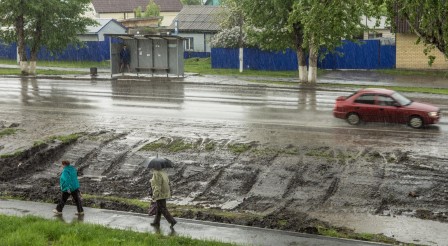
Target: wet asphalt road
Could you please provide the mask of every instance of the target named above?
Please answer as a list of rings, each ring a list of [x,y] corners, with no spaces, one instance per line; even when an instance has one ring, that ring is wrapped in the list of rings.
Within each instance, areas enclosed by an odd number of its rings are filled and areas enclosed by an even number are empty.
[[[114,130],[120,132],[131,132],[127,138],[137,135],[154,137],[154,135],[193,138],[228,139],[238,141],[258,141],[262,143],[269,143],[324,146],[338,146],[342,148],[359,147],[367,148],[371,146],[377,149],[411,151],[424,155],[447,158],[448,122],[445,116],[440,124],[419,130],[412,129],[403,125],[373,123],[351,126],[344,121],[332,117],[332,108],[336,97],[350,94],[350,90],[314,90],[277,86],[271,87],[248,84],[212,84],[204,83],[204,78],[196,82],[191,78],[186,84],[178,81],[132,81],[126,80],[106,81],[0,78],[0,122],[6,125],[15,122],[20,124],[19,128],[26,130],[11,142],[0,141],[0,154],[13,152],[31,145],[36,141],[52,135],[62,135],[82,131]],[[409,98],[434,104],[444,109],[448,109],[448,97],[435,95],[413,94],[406,94]]]
[[[332,110],[336,96],[349,95],[349,91],[314,90],[283,87],[272,87],[249,85],[210,85],[202,83],[182,83],[174,81],[133,81],[129,80],[99,81],[2,78],[0,84],[0,120],[7,122],[18,122],[25,128],[35,128],[36,133],[40,131],[50,134],[63,131],[114,129],[118,131],[155,132],[186,137],[197,137],[278,143],[295,143],[358,146],[392,147],[412,150],[413,149],[430,154],[442,155],[448,134],[448,122],[446,117],[437,125],[418,130],[412,129],[404,125],[369,123],[358,126],[350,126],[345,121],[332,117]],[[413,94],[405,94],[413,99],[434,104],[444,109],[448,109],[448,97],[435,95]]]

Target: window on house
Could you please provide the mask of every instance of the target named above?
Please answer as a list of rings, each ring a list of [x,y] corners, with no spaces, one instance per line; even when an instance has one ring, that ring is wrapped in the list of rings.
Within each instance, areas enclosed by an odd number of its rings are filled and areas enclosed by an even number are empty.
[[[185,42],[184,43],[185,46],[184,47],[186,51],[190,51],[194,50],[194,39],[192,38],[186,38]]]
[[[368,39],[381,38],[382,37],[382,33],[369,33],[368,35]]]

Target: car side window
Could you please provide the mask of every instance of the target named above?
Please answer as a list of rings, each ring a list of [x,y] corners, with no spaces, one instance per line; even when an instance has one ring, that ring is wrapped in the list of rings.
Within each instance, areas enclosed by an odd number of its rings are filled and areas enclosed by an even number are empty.
[[[381,106],[393,106],[395,102],[396,101],[392,98],[386,95],[378,95],[377,98],[377,104]]]
[[[364,94],[360,96],[354,100],[355,103],[366,104],[375,104],[375,95],[373,94]]]

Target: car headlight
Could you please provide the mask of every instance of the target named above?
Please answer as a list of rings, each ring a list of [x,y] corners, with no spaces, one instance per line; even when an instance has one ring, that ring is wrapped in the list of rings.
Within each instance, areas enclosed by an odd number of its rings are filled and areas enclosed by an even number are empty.
[[[427,114],[431,117],[437,117],[438,116],[438,112],[430,112]]]

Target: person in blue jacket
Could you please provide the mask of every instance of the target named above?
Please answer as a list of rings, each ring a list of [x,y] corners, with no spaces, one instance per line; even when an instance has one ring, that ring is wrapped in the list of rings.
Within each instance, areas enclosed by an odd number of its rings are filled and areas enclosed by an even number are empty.
[[[70,165],[70,161],[65,160],[61,162],[63,169],[60,178],[60,188],[62,192],[62,196],[56,208],[52,211],[58,215],[62,214],[62,211],[69,196],[71,195],[77,207],[76,215],[83,215],[84,211],[82,205],[81,194],[79,190],[80,187],[77,174],[77,170],[74,166]]]

